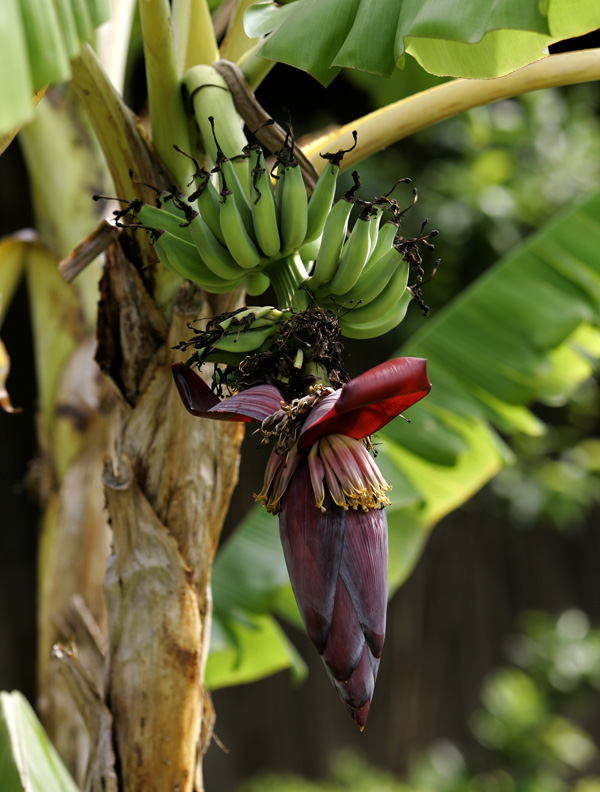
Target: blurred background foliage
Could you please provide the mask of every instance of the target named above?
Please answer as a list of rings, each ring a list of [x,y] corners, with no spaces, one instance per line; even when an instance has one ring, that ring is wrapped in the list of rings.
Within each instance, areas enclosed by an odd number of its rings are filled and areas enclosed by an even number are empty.
[[[514,663],[491,671],[482,684],[480,706],[470,715],[469,726],[482,749],[476,754],[467,754],[454,742],[440,737],[412,759],[405,779],[369,765],[354,751],[341,752],[332,758],[329,774],[324,781],[309,781],[297,776],[268,774],[259,776],[240,786],[240,792],[342,792],[359,789],[365,792],[518,792],[599,792],[600,777],[586,773],[598,753],[598,746],[590,734],[578,724],[597,706],[600,689],[600,630],[591,629],[587,616],[581,610],[571,609],[555,618],[540,612],[525,612],[520,620],[522,632],[508,638],[507,653]]]
[[[241,792],[335,792],[351,789],[408,792],[563,792],[600,792],[600,712],[600,632],[590,625],[600,624],[598,508],[600,463],[598,382],[590,379],[567,404],[533,407],[549,428],[541,437],[516,435],[506,439],[516,453],[516,461],[464,507],[445,519],[435,530],[416,571],[390,604],[387,644],[368,730],[360,736],[339,707],[303,633],[281,624],[310,670],[306,683],[294,687],[287,672],[251,685],[215,691],[218,737],[233,753],[210,749],[205,764],[206,787]],[[384,193],[400,176],[411,176],[421,198],[406,220],[405,231],[416,234],[425,216],[440,233],[435,248],[443,263],[424,293],[433,315],[504,253],[600,182],[600,90],[597,84],[538,92],[472,111],[421,132],[360,165],[364,195]],[[0,688],[19,687],[33,700],[35,671],[35,573],[37,510],[27,482],[35,478],[35,389],[26,298],[22,287],[8,314],[2,335],[9,348],[19,348],[9,383],[13,402],[25,411],[16,417],[0,413],[1,446],[14,451],[0,455],[0,501],[9,531],[0,531]],[[274,116],[285,119],[289,107],[298,136],[334,123],[343,123],[386,102],[440,82],[408,59],[406,69],[387,81],[345,72],[328,92],[307,76],[281,65],[270,74],[257,94]],[[17,143],[0,160],[0,179],[11,186],[0,194],[0,233],[16,231],[31,214],[27,180]],[[384,360],[425,321],[415,308],[397,330],[373,344],[348,343],[347,365],[351,375]],[[255,438],[247,437],[240,480],[224,535],[225,539],[246,512],[262,479]],[[142,67],[130,62],[127,100],[143,115],[145,99]],[[290,767],[295,776],[272,775]]]

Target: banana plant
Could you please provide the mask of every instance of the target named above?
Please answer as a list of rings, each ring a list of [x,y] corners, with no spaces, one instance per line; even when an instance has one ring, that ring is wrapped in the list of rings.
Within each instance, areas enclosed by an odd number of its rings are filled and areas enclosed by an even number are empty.
[[[139,7],[147,77],[151,140],[120,97],[132,3],[115,2],[109,46],[92,32],[107,15],[102,3],[11,1],[2,43],[0,132],[4,149],[27,117],[34,120],[19,132],[34,187],[38,237],[10,237],[0,246],[0,288],[5,312],[20,276],[28,278],[35,324],[45,488],[40,563],[40,708],[46,728],[79,784],[90,790],[202,789],[202,757],[210,742],[215,717],[205,683],[228,684],[296,662],[269,614],[284,585],[268,591],[268,605],[253,611],[227,594],[246,539],[263,535],[244,526],[214,566],[216,626],[226,645],[241,647],[254,628],[274,651],[249,673],[243,661],[220,671],[217,650],[209,667],[213,561],[237,471],[242,421],[259,420],[265,438],[278,431],[284,443],[269,461],[262,500],[279,515],[283,550],[303,621],[353,719],[365,727],[385,629],[387,484],[361,442],[430,390],[422,358],[434,361],[433,393],[413,443],[392,429],[384,472],[404,497],[404,509],[388,506],[390,529],[390,576],[396,586],[414,564],[424,530],[479,487],[507,458],[487,422],[509,428],[532,425],[524,406],[542,390],[524,385],[523,359],[553,352],[569,337],[584,345],[597,318],[596,270],[583,250],[581,266],[566,276],[559,263],[534,275],[551,288],[552,311],[568,308],[559,331],[548,332],[546,312],[540,310],[524,351],[514,350],[514,377],[499,365],[481,382],[464,354],[451,365],[424,336],[401,357],[346,383],[336,362],[317,353],[316,315],[341,338],[373,339],[398,326],[423,281],[420,247],[431,247],[432,234],[407,239],[399,232],[404,209],[388,194],[358,200],[359,176],[336,202],[337,174],[400,138],[471,107],[537,89],[599,78],[598,51],[544,56],[548,44],[600,27],[600,11],[591,0],[537,4],[508,0],[461,14],[432,0],[404,3],[393,11],[372,0],[295,0],[286,4],[148,0]],[[276,125],[252,94],[278,60],[291,63],[329,84],[342,66],[389,75],[409,54],[433,74],[461,77],[405,99],[302,144],[289,126]],[[57,179],[42,170],[58,160],[52,148],[83,130],[87,133],[80,159]],[[261,295],[271,284],[279,305],[244,310],[243,294]],[[0,349],[0,404],[11,409],[5,385],[11,350]],[[74,210],[83,207],[77,227],[56,195],[57,184],[64,185]],[[217,362],[213,383],[215,394],[191,367]],[[54,111],[65,89],[44,87],[70,76],[63,115]],[[420,491],[431,462],[440,488]],[[473,413],[456,409],[457,393],[470,393]],[[298,613],[282,593],[278,609],[296,619]],[[313,322],[308,339],[289,345],[291,335],[301,339],[307,315]],[[210,317],[191,340],[187,327],[199,317]],[[530,307],[515,299],[514,313],[522,322]],[[351,306],[339,322],[330,308],[337,303]],[[297,561],[300,547],[307,565],[321,570],[314,577]],[[332,524],[332,539],[323,544],[319,530]],[[574,362],[567,385],[584,376]],[[294,502],[304,499],[303,519],[294,513]],[[348,232],[353,204],[360,215]],[[237,596],[249,575],[238,576]],[[270,364],[251,369],[248,359]],[[247,141],[243,122],[257,140]],[[119,198],[117,210],[104,196]]]

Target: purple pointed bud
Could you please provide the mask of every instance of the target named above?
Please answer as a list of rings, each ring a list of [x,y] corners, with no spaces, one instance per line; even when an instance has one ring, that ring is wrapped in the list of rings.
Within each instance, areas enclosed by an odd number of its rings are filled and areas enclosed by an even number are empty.
[[[280,516],[280,533],[284,554],[296,600],[308,634],[322,657],[329,675],[338,692],[360,728],[364,728],[373,694],[385,631],[387,596],[387,524],[384,509],[343,509],[334,503],[329,491],[325,489],[324,512],[316,504],[308,462],[306,458],[300,461],[282,500]]]
[[[280,515],[280,536],[290,579],[303,622],[309,636],[321,655],[325,649],[330,629],[342,552],[343,536],[344,510],[335,506],[329,497],[326,512],[321,512],[316,505],[307,463],[304,459],[297,468],[283,499]]]

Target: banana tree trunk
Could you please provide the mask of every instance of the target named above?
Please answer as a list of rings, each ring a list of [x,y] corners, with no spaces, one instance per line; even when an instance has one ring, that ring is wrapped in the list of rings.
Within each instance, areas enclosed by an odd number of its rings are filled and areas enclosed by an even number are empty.
[[[175,303],[170,327],[158,311],[132,264],[114,247],[108,261],[100,310],[100,324],[107,332],[100,338],[99,357],[104,368],[113,372],[115,386],[119,380],[118,403],[119,426],[115,453],[104,470],[104,486],[113,535],[113,547],[105,583],[109,620],[109,642],[106,698],[114,720],[115,747],[121,792],[202,789],[201,758],[209,742],[214,718],[211,703],[202,686],[209,643],[211,611],[210,574],[219,536],[237,474],[242,432],[237,425],[197,421],[182,408],[172,382],[170,366],[177,359],[171,347],[188,333],[187,322],[214,313],[199,290]]]
[[[211,613],[210,576],[219,536],[237,476],[242,429],[236,424],[197,421],[182,408],[172,381],[171,364],[181,357],[171,348],[188,333],[187,322],[215,313],[200,290],[183,289],[173,308],[170,325],[156,306],[136,269],[117,244],[110,249],[101,289],[97,358],[111,385],[116,407],[116,430],[102,478],[113,543],[104,584],[108,616],[108,632],[104,678],[98,683],[99,653],[78,653],[71,647],[59,645],[53,651],[64,682],[84,718],[91,742],[84,789],[147,792],[177,789],[186,792],[203,789],[201,760],[211,738],[214,716],[210,698],[202,687],[209,644]],[[91,635],[81,630],[82,646],[89,647]]]

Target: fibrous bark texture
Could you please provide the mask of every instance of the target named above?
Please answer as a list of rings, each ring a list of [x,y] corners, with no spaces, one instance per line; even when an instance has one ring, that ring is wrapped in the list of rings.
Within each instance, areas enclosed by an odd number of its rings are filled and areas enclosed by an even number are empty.
[[[235,484],[242,431],[237,425],[197,421],[182,408],[172,382],[170,366],[176,359],[172,346],[190,333],[186,323],[213,313],[200,291],[186,291],[174,307],[170,328],[162,321],[135,268],[115,249],[108,265],[103,292],[119,296],[117,321],[111,319],[113,360],[109,370],[118,390],[119,427],[115,455],[105,469],[104,480],[107,505],[113,532],[113,545],[105,585],[109,616],[109,639],[106,699],[114,721],[116,764],[122,792],[190,791],[201,788],[200,758],[211,736],[213,713],[202,686],[210,633],[210,573],[224,516]]]
[[[178,294],[169,322],[157,307],[148,288],[147,273],[132,264],[118,243],[109,248],[101,289],[96,356],[114,405],[114,432],[104,431],[104,447],[94,450],[94,468],[68,471],[77,492],[68,520],[80,530],[82,511],[89,509],[88,519],[110,524],[112,548],[105,545],[94,554],[94,583],[67,575],[63,611],[71,613],[71,627],[47,637],[47,644],[56,641],[52,669],[59,668],[61,689],[73,699],[91,737],[86,771],[80,773],[86,792],[162,792],[202,790],[201,759],[211,739],[214,714],[210,698],[203,688],[204,669],[209,646],[211,609],[210,576],[221,528],[236,480],[243,428],[239,425],[195,420],[182,406],[172,382],[171,363],[183,358],[172,347],[190,334],[188,323],[225,309],[224,303],[210,307],[201,291],[185,285]],[[99,613],[87,602],[90,590],[95,603],[98,585],[105,572],[103,605]],[[59,565],[77,567],[76,559],[67,552]],[[84,593],[85,604],[68,602],[76,590]],[[89,553],[78,536],[78,550],[86,560]],[[106,529],[96,526],[94,535],[106,537]],[[81,743],[81,720],[73,733]],[[71,751],[75,761],[80,744]],[[129,240],[129,252],[137,246]],[[103,474],[98,468],[104,456]],[[230,295],[226,307],[236,298]]]

